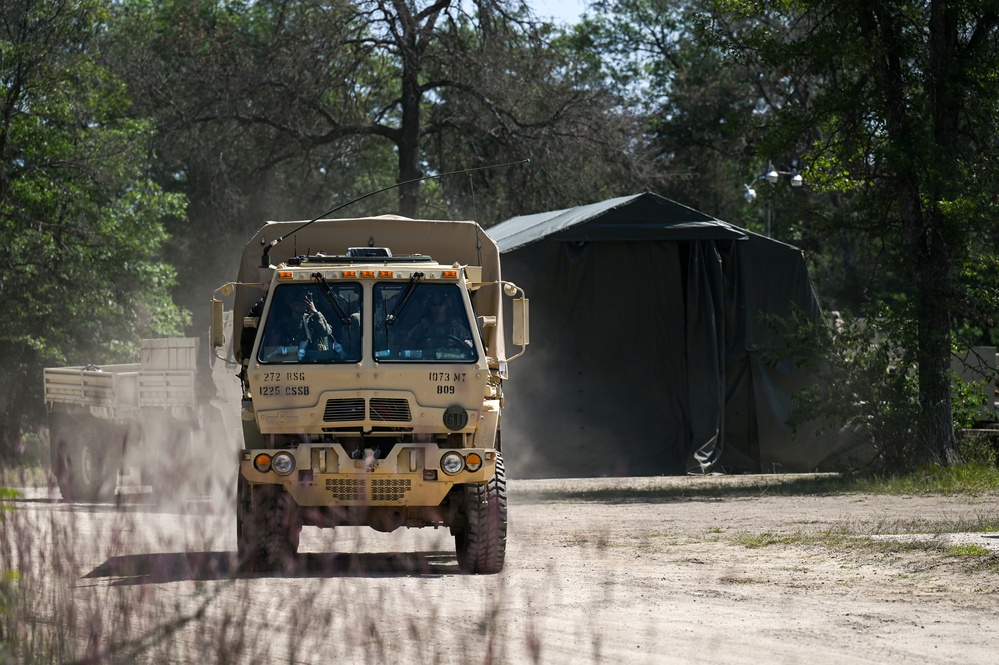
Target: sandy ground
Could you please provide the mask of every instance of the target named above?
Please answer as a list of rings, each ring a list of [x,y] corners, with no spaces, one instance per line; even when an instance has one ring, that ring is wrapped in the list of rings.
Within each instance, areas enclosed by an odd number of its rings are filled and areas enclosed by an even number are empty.
[[[995,663],[999,656],[999,534],[988,530],[996,519],[996,496],[963,497],[858,495],[780,496],[772,492],[773,476],[522,481],[510,481],[511,517],[506,571],[497,576],[473,577],[458,574],[451,539],[444,530],[401,530],[389,535],[353,528],[303,531],[298,573],[287,577],[233,575],[235,540],[231,509],[199,500],[159,505],[142,496],[126,497],[121,505],[68,505],[45,490],[27,490],[7,528],[28,529],[45,597],[59,598],[62,589],[74,605],[80,643],[104,653],[111,648],[135,650],[138,662],[230,662],[573,663],[886,663]],[[59,578],[43,551],[63,549],[72,542],[70,573]]]

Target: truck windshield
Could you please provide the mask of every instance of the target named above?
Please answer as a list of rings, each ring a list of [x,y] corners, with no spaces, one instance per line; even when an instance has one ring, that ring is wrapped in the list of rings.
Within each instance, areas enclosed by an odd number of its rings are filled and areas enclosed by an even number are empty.
[[[453,284],[433,284],[421,283],[416,286],[406,305],[398,311],[398,317],[394,320],[390,317],[407,286],[403,283],[378,283],[373,288],[374,311],[374,354],[377,361],[426,362],[474,362],[478,358],[467,313],[458,286]]]
[[[359,283],[330,282],[328,293],[322,285],[312,283],[302,284],[281,284],[274,290],[257,357],[260,363],[354,363],[360,361],[362,349],[361,339],[362,289]]]

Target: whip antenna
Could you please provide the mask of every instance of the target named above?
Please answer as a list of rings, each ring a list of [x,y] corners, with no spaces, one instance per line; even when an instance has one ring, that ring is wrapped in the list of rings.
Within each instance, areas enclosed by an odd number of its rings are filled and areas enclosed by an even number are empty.
[[[316,222],[342,209],[369,197],[395,188],[407,184],[441,178],[448,176],[516,165],[525,165],[530,164],[530,159],[511,162],[464,169],[402,181],[365,194],[333,208],[301,225],[283,236],[278,237],[268,243],[264,247],[261,262],[261,268],[270,268],[269,255],[272,248],[284,240]]]

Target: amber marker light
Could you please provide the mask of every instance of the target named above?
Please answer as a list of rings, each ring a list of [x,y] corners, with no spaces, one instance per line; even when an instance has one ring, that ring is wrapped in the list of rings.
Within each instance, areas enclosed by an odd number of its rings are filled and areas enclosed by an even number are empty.
[[[468,471],[473,472],[477,471],[481,468],[482,464],[482,458],[476,453],[469,453],[466,458],[465,465]]]
[[[442,277],[449,278],[456,278],[457,276],[457,271],[453,270],[446,270],[442,272]]]
[[[357,274],[355,270],[344,270],[341,275],[345,278],[356,278]]]
[[[256,455],[253,461],[254,468],[259,472],[266,473],[270,471],[271,467],[271,456],[266,453],[261,453]]]
[[[290,279],[293,277],[293,273],[290,271],[279,271],[278,276],[281,279]]]
[[[390,278],[394,276],[394,275],[393,271],[385,270],[381,270],[383,271],[379,271],[378,276],[381,278]]]
[[[375,277],[375,271],[371,270],[362,270],[360,274],[362,278],[371,278]]]

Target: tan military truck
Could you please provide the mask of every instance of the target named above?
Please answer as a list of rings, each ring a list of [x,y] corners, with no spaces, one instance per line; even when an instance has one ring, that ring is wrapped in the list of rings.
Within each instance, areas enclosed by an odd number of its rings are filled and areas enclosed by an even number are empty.
[[[153,489],[159,497],[215,494],[224,497],[225,476],[212,476],[210,472],[232,456],[238,437],[237,384],[224,369],[225,363],[218,363],[217,372],[208,364],[209,354],[199,355],[199,338],[142,339],[139,363],[44,368],[44,402],[48,411],[52,469],[65,501],[97,501],[111,498],[117,491]]]
[[[216,289],[212,304],[212,345],[221,346],[235,339],[243,391],[241,415],[244,439],[237,490],[237,533],[239,558],[244,569],[286,569],[294,559],[302,526],[363,525],[388,533],[400,527],[448,527],[454,536],[459,567],[468,573],[497,573],[504,565],[507,523],[506,484],[500,438],[503,391],[508,359],[504,347],[503,296],[513,299],[511,341],[522,348],[528,344],[527,301],[519,287],[501,280],[498,247],[474,221],[435,221],[385,217],[268,223],[246,244],[238,280]],[[228,297],[236,314],[231,331],[221,321]]]

